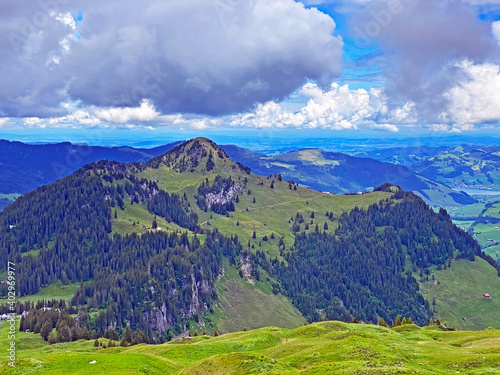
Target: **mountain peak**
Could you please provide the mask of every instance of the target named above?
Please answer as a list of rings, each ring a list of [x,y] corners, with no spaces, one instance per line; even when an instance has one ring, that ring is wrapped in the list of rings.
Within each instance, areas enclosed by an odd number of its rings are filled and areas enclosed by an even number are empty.
[[[193,172],[197,171],[204,172],[216,169],[230,171],[243,170],[249,174],[249,169],[238,163],[233,162],[224,150],[215,143],[209,139],[204,137],[197,137],[181,144],[162,155],[150,160],[147,164],[150,167],[157,168],[163,164],[179,172]]]

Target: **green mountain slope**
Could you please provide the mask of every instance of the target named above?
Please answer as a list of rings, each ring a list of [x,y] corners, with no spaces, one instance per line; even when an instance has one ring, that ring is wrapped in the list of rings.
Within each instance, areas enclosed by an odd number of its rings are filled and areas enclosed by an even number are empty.
[[[420,291],[427,300],[432,301],[434,297],[436,301],[434,317],[439,317],[450,326],[454,326],[460,329],[484,329],[490,327],[500,328],[500,320],[497,313],[500,309],[500,281],[492,267],[482,259],[477,258],[475,262],[469,262],[465,260],[452,261],[448,269],[433,270],[434,280],[430,277],[428,282],[420,278]],[[491,298],[487,299],[482,296],[489,293]]]
[[[140,341],[162,342],[188,330],[217,329],[227,331],[270,324],[263,317],[271,311],[280,312],[271,324],[289,328],[308,321],[357,318],[376,323],[381,317],[389,321],[403,313],[421,324],[429,319],[429,302],[422,298],[412,272],[443,266],[450,258],[474,259],[479,255],[494,265],[494,260],[485,256],[471,237],[454,226],[445,211],[435,213],[414,195],[388,184],[362,195],[328,195],[284,181],[281,175],[263,177],[254,174],[246,167],[231,160],[223,150],[207,139],[199,138],[182,144],[145,164],[102,161],[87,165],[71,176],[22,196],[0,215],[0,264],[16,263],[18,268],[18,296],[33,295],[50,285],[83,283],[69,302],[49,301],[49,307],[61,309],[66,326],[58,324],[54,333],[56,341],[66,341],[79,334],[72,316],[76,314],[90,332],[101,337],[111,326],[121,335],[129,325]],[[26,303],[16,306],[17,311],[32,310],[23,324],[39,331],[51,317]],[[0,284],[0,294],[7,296],[7,284]]]

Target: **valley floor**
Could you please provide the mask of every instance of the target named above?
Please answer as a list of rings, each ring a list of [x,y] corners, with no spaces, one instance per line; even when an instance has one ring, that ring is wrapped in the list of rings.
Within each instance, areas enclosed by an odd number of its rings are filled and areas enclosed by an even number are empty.
[[[128,348],[95,348],[92,341],[82,340],[50,346],[37,335],[17,332],[16,368],[9,367],[5,358],[0,358],[0,373],[11,374],[156,374],[239,374],[243,375],[260,373],[275,374],[494,374],[500,374],[500,330],[443,332],[437,326],[420,328],[413,325],[404,325],[393,329],[370,325],[325,322],[303,326],[292,330],[271,327],[223,335],[216,337],[202,336],[180,339],[161,345],[141,345]],[[7,351],[8,340],[5,325],[0,332],[0,345],[3,352]]]

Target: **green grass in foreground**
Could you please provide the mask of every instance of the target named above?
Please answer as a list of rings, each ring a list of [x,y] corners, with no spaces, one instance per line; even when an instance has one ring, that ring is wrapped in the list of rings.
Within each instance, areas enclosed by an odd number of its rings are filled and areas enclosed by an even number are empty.
[[[272,374],[429,374],[500,374],[500,334],[498,330],[444,332],[436,327],[419,328],[413,325],[406,325],[392,329],[369,325],[323,322],[290,330],[271,327],[251,331],[234,333],[213,337],[202,336],[187,340],[178,340],[166,344],[153,346],[143,345],[127,348],[93,348],[93,341],[82,341],[49,346],[37,335],[18,332],[16,369],[9,368],[6,359],[0,357],[0,373],[15,374],[185,374],[193,375],[222,374],[242,375],[263,373]],[[0,348],[7,349],[6,329],[0,329]]]

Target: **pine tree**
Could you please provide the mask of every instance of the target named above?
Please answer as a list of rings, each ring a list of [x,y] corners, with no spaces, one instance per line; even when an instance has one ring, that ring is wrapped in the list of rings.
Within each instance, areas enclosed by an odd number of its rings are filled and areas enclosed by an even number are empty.
[[[90,334],[86,326],[85,325],[81,331],[80,336],[81,339],[87,340],[90,340]]]
[[[152,229],[157,229],[158,226],[157,221],[155,218],[152,223]]]
[[[126,341],[125,336],[123,336],[120,342],[120,346],[122,347],[126,347],[128,346],[128,342]]]
[[[253,198],[253,202],[255,205],[256,201],[256,198],[254,196]]]
[[[325,230],[329,230],[327,229],[329,228],[327,222],[325,222],[324,225],[323,229]]]
[[[384,327],[388,327],[388,325],[384,319],[382,317],[379,323],[379,325]]]
[[[94,347],[99,347],[100,345],[99,340],[97,339],[95,339],[94,343]]]
[[[70,336],[70,341],[76,341],[80,339],[80,334],[77,327],[75,326],[73,326],[70,330],[71,338]]]
[[[52,325],[49,321],[45,321],[41,328],[40,333],[41,336],[46,342],[48,339],[49,334],[52,332]]]
[[[256,239],[256,233],[254,230],[252,238],[255,239]]]
[[[408,322],[406,318],[407,317],[403,317],[402,321],[401,322],[402,325],[404,325],[408,324]]]
[[[127,342],[130,343],[132,342],[133,334],[133,333],[129,325],[127,325],[124,332],[122,336],[122,338],[124,337]]]
[[[137,329],[134,334],[134,336],[132,340],[132,345],[147,343],[148,340],[142,331],[143,330]]]
[[[57,342],[56,338],[53,333],[54,332],[50,332],[48,336],[48,343],[51,345],[55,344]]]

